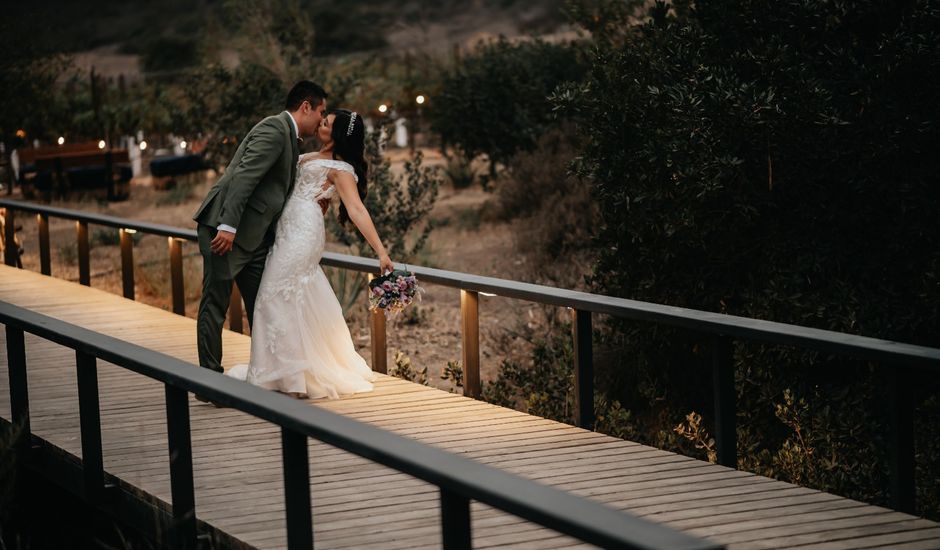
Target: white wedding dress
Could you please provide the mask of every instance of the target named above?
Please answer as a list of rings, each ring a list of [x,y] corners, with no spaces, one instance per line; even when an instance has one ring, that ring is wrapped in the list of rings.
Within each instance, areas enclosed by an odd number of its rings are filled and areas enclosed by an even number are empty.
[[[297,181],[277,224],[275,241],[268,254],[256,301],[251,338],[250,365],[235,365],[226,374],[272,390],[303,394],[317,398],[371,391],[374,374],[355,349],[338,300],[319,264],[325,245],[324,217],[318,200],[332,199],[336,188],[326,179],[331,170],[341,170],[355,174],[353,167],[343,161],[315,159],[301,162],[297,172]]]

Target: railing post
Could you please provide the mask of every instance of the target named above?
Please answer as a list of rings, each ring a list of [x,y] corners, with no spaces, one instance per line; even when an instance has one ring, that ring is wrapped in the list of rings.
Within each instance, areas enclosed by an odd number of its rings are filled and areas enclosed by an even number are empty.
[[[90,286],[90,270],[89,247],[88,224],[83,221],[76,222],[77,230],[78,261],[79,267],[79,281],[81,285]]]
[[[182,263],[182,252],[181,241],[173,237],[168,237],[170,261],[173,312],[177,314],[185,316],[185,302],[184,285]]]
[[[99,395],[96,357],[76,350],[76,356],[79,402],[79,410],[81,431],[82,463],[85,496],[91,502],[99,502],[103,493],[104,481],[100,415]]]
[[[712,341],[713,377],[715,417],[715,438],[718,464],[733,468],[737,468],[736,443],[736,395],[734,381],[733,347],[732,342],[729,338],[722,336],[715,336]]]
[[[481,398],[479,334],[479,296],[477,292],[461,289],[462,350],[464,389],[464,395],[475,398]]]
[[[17,450],[19,457],[25,459],[30,444],[31,434],[25,348],[25,339],[23,330],[8,324],[5,328],[7,346],[8,372],[10,390],[12,423],[22,430],[17,445]]]
[[[383,374],[387,374],[387,352],[386,329],[386,320],[384,312],[378,310],[370,312],[370,332],[372,367],[373,371]],[[376,276],[369,274],[367,279],[370,281]]]
[[[289,550],[309,550],[313,548],[313,532],[311,508],[309,462],[307,436],[282,427],[282,453],[285,489],[285,497],[287,528],[287,542]]]
[[[6,206],[4,220],[4,263],[9,266],[16,266],[18,253],[15,242],[15,225],[14,212],[12,208]]]
[[[228,313],[229,317],[229,329],[238,333],[243,333],[242,308],[242,299],[237,284],[233,284]]]
[[[173,525],[176,539],[175,548],[191,550],[196,549],[196,524],[190,423],[188,391],[165,384],[167,425],[170,467]]]
[[[472,544],[470,506],[469,499],[442,487],[440,489],[443,548],[447,550],[469,550]]]
[[[134,266],[133,259],[133,234],[135,231],[122,228],[119,230],[120,236],[121,258],[122,271],[123,291],[124,297],[133,300],[135,299]]]
[[[884,366],[891,371],[886,373],[888,379],[890,444],[889,455],[892,507],[904,513],[915,514],[914,407],[912,385],[907,377],[911,374],[899,365],[890,364]]]
[[[592,315],[590,311],[572,310],[572,328],[574,348],[573,352],[575,364],[575,397],[577,401],[575,410],[579,426],[589,430],[593,430],[595,420],[594,401],[594,386],[592,333]]]
[[[39,235],[39,245],[41,273],[45,275],[51,275],[51,255],[49,231],[49,218],[47,214],[41,214],[37,215]]]

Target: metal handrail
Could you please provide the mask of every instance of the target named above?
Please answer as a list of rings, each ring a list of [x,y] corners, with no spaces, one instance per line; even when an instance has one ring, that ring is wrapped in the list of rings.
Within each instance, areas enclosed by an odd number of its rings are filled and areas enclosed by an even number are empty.
[[[601,504],[503,471],[372,426],[190,364],[170,356],[2,301],[0,301],[0,322],[6,326],[13,422],[29,427],[28,394],[24,331],[76,350],[83,453],[85,495],[94,496],[104,491],[96,361],[100,359],[164,383],[166,391],[168,437],[173,509],[180,548],[196,547],[195,510],[188,391],[282,427],[289,548],[311,548],[312,536],[307,441],[308,436],[440,487],[444,548],[469,548],[471,539],[469,503],[472,499],[592,544],[612,548],[707,550],[724,546],[644,520]]]
[[[940,373],[940,349],[802,326],[633,300],[504,279],[419,266],[407,266],[422,282],[549,305],[649,322],[701,332],[775,344],[789,345],[818,351],[850,355],[866,359],[909,363]],[[197,242],[196,231],[177,227],[0,198],[0,205],[23,211],[122,229],[126,229]],[[322,265],[367,273],[378,272],[378,260],[333,252],[323,252]]]
[[[479,295],[494,295],[571,309],[575,368],[575,415],[580,426],[590,429],[594,426],[594,396],[592,334],[592,314],[606,314],[636,321],[650,322],[697,332],[712,340],[715,436],[718,464],[737,467],[736,430],[736,394],[734,384],[733,344],[736,339],[796,347],[879,362],[889,375],[890,434],[893,439],[889,449],[893,506],[903,512],[914,513],[914,432],[910,380],[903,373],[910,368],[940,373],[940,349],[801,326],[639,301],[477,275],[418,266],[407,266],[422,282],[460,289],[462,356],[464,395],[480,397],[479,332],[478,305]],[[76,220],[78,224],[80,282],[89,284],[87,223],[120,228],[126,297],[133,298],[132,240],[124,233],[127,229],[169,236],[174,311],[184,315],[182,265],[179,240],[196,241],[196,231],[7,199],[0,199],[0,206],[40,215],[40,253],[43,260],[43,273],[49,274],[48,226],[42,219],[51,216]],[[387,361],[384,316],[374,312],[371,324],[372,368],[385,374]],[[325,251],[321,265],[374,274],[379,268],[377,260]],[[240,299],[235,295],[230,312],[230,326],[241,332]],[[7,223],[7,242],[13,242],[12,223]],[[14,265],[9,255],[6,263]]]

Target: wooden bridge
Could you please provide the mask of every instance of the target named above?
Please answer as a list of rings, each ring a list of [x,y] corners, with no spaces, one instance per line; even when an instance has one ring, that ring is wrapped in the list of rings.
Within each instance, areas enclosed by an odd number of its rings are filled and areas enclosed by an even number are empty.
[[[195,321],[98,290],[11,267],[0,267],[0,320],[6,327],[0,371],[0,417],[26,424],[34,439],[22,452],[33,469],[99,507],[147,530],[169,533],[185,547],[198,532],[225,546],[252,548],[363,548],[507,547],[564,548],[595,545],[640,548],[940,548],[940,525],[911,515],[796,486],[573,427],[382,375],[372,393],[332,400],[300,402],[190,366],[196,362]],[[249,337],[225,331],[226,366],[248,360]],[[896,345],[890,351],[934,366],[931,350]],[[187,389],[206,394],[233,407],[220,409],[193,400]],[[875,345],[846,338],[839,345]]]

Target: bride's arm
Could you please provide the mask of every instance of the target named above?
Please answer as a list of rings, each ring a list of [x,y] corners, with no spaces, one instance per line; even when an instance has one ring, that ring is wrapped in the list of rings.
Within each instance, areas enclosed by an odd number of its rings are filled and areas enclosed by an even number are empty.
[[[394,269],[393,265],[384,247],[367,210],[359,196],[355,179],[349,172],[335,170],[330,173],[330,178],[333,182],[348,213],[350,219],[356,226],[378,256],[380,264],[380,271],[383,275],[386,270],[390,271]]]

